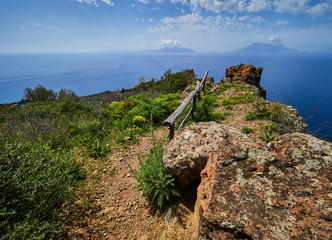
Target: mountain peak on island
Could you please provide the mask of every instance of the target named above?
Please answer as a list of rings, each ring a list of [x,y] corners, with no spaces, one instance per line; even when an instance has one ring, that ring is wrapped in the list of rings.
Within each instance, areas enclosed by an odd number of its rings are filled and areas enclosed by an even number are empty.
[[[166,53],[185,53],[194,52],[194,50],[188,48],[178,47],[166,47],[156,50],[140,50],[137,52],[149,52]]]
[[[297,52],[297,50],[295,49],[288,48],[282,44],[280,43],[273,45],[275,44],[265,43],[259,43],[257,42],[245,47],[234,51],[237,52],[252,52],[259,53],[257,52],[266,53],[286,53]]]

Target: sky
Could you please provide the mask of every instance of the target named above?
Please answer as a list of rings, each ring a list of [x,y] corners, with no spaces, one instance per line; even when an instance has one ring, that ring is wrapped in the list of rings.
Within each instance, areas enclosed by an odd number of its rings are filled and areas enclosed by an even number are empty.
[[[194,49],[196,51],[208,51],[219,52],[236,50],[255,42],[270,43],[281,43],[290,48],[294,48],[300,51],[323,51],[327,49],[332,49],[332,0],[0,0],[0,53],[52,53],[75,52],[90,52],[155,49],[174,46]]]

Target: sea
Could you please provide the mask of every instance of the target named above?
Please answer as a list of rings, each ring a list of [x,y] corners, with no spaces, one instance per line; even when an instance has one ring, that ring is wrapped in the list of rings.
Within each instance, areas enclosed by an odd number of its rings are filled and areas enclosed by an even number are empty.
[[[143,76],[145,80],[158,79],[170,68],[173,73],[186,69],[194,69],[198,78],[202,78],[207,69],[209,72],[208,77],[214,77],[215,82],[219,82],[225,75],[225,68],[242,63],[251,64],[257,67],[263,67],[261,86],[267,90],[267,100],[275,101],[295,107],[308,125],[308,133],[332,140],[332,54],[322,53],[297,53],[285,54],[281,53],[265,54],[253,53],[249,54],[237,53],[172,53],[126,52],[124,53],[48,54],[20,54],[0,55],[0,103],[19,102],[23,97],[25,88],[33,88],[40,85],[58,92],[62,88],[71,90],[80,96],[84,96],[110,90],[110,91],[131,88],[138,84],[138,79]]]

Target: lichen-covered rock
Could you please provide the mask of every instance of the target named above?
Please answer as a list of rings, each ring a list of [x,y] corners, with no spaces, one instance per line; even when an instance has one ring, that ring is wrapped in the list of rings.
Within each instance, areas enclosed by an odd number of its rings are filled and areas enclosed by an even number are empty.
[[[212,152],[204,169],[201,173],[201,182],[198,188],[197,199],[195,208],[197,232],[198,236],[208,239],[236,239],[240,238],[249,239],[331,239],[332,233],[332,143],[320,140],[310,135],[297,133],[283,135],[265,147],[250,141],[246,142],[241,136],[241,141],[229,141],[227,145],[215,143],[218,147],[216,151]],[[220,126],[223,131],[227,131],[225,127]],[[224,142],[233,137],[229,135]]]
[[[185,186],[191,184],[196,180],[200,180],[200,173],[204,168],[209,157],[213,153],[221,149],[228,152],[227,147],[231,145],[241,145],[242,142],[249,143],[253,141],[236,128],[232,127],[223,126],[214,122],[200,122],[202,123],[193,124],[181,130],[175,137],[166,147],[164,150],[163,161],[165,167],[171,175],[177,179],[179,183]],[[224,160],[229,162],[233,160]]]

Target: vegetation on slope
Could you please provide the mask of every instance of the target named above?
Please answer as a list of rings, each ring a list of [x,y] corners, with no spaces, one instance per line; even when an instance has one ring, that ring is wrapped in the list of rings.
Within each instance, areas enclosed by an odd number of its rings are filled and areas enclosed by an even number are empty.
[[[181,91],[193,81],[194,75],[193,70],[187,70],[179,73],[166,72],[163,77],[150,88],[148,83],[143,81],[134,91],[122,91],[110,95],[103,101],[86,98],[81,99],[72,91],[63,89],[58,93],[39,85],[34,89],[26,88],[24,97],[31,102],[24,106],[8,105],[1,106],[0,117],[0,190],[1,194],[0,203],[0,236],[4,239],[37,239],[52,238],[61,235],[63,222],[59,218],[64,207],[64,203],[73,200],[76,184],[83,182],[86,175],[86,169],[84,164],[88,158],[103,159],[117,146],[135,143],[135,137],[148,131],[151,125],[160,125],[180,104],[180,94],[175,93]],[[153,182],[161,180],[162,188],[169,186],[175,187],[173,180],[163,167],[160,161],[161,147],[156,145],[151,151],[152,156],[147,159],[146,164],[141,161],[141,166],[147,169],[150,163],[158,165],[159,173],[154,178]],[[161,207],[165,205],[172,195],[177,196],[176,190],[170,190],[171,195],[159,191],[161,189],[148,187],[150,193],[146,192],[147,188],[143,187],[144,195]],[[205,112],[213,110],[206,99],[197,105]],[[137,180],[140,173],[137,173]],[[138,93],[143,91],[143,95]]]

